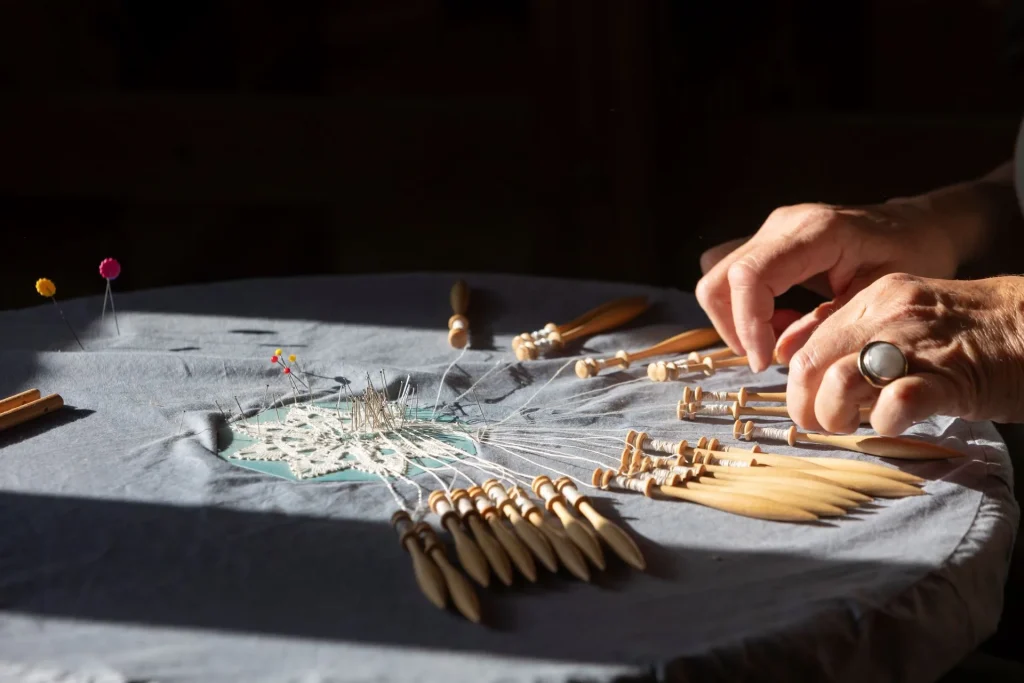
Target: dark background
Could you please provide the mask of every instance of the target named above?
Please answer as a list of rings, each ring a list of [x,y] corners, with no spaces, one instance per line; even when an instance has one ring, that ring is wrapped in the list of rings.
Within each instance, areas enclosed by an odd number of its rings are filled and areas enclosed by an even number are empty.
[[[1007,2],[953,0],[789,1],[735,3],[604,0],[409,0],[279,3],[245,1],[69,2],[0,2],[0,223],[5,240],[0,308],[40,304],[33,282],[43,275],[57,282],[59,298],[102,293],[99,260],[114,255],[125,267],[116,291],[238,277],[401,270],[505,271],[647,282],[691,290],[697,280],[699,252],[717,242],[755,231],[775,206],[803,201],[864,202],[920,191],[983,172],[1011,157],[1024,91],[1007,64]]]
[[[699,276],[698,256],[707,246],[755,231],[775,206],[805,201],[868,202],[926,190],[982,173],[1010,158],[1024,103],[1024,80],[1012,57],[1011,3],[994,0],[782,0],[744,3],[605,0],[381,0],[287,3],[235,1],[71,2],[0,2],[0,309],[41,304],[32,284],[40,276],[54,279],[61,299],[104,291],[96,267],[108,255],[124,265],[116,291],[244,277],[410,270],[495,271],[643,282],[691,290]],[[1021,561],[1006,604],[1008,624],[987,649],[1019,660]]]

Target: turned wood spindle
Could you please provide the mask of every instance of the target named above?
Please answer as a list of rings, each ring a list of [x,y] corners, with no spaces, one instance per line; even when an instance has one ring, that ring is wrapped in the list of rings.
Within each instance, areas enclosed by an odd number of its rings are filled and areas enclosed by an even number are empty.
[[[481,610],[478,598],[475,591],[470,583],[449,561],[443,547],[434,531],[428,524],[421,522],[414,527],[423,541],[426,551],[440,570],[443,576],[456,608],[468,619],[474,623],[479,623],[481,619]]]
[[[486,588],[490,582],[490,571],[488,562],[472,539],[461,528],[459,518],[447,496],[443,491],[435,491],[428,497],[428,502],[431,508],[440,519],[442,525],[451,535],[455,545],[456,553],[460,563],[469,575],[479,584]]]
[[[730,513],[753,518],[772,521],[803,522],[816,521],[819,517],[803,509],[757,497],[746,493],[727,492],[693,486],[691,482],[680,482],[678,477],[672,476],[660,480],[651,473],[643,473],[630,477],[598,469],[594,472],[594,479],[600,479],[602,488],[608,488],[614,483],[617,489],[641,492],[647,497],[654,498],[654,493],[695,503]]]
[[[546,537],[562,564],[571,573],[578,578],[586,582],[590,582],[590,570],[584,557],[575,544],[570,541],[566,535],[545,520],[541,509],[517,486],[513,486],[508,490],[508,494],[519,506],[522,516],[542,532]]]
[[[545,338],[531,342],[525,341],[518,346],[515,351],[517,359],[521,361],[533,360],[549,352],[561,350],[565,344],[580,338],[606,331],[620,326],[635,318],[645,311],[649,305],[646,297],[632,297],[623,300],[615,306],[605,310],[579,325],[570,329],[561,328],[548,334]]]
[[[587,531],[582,522],[571,513],[566,505],[565,497],[557,492],[552,481],[546,475],[540,475],[533,480],[532,487],[535,494],[545,501],[545,507],[559,518],[569,537],[592,563],[600,570],[604,570],[606,566],[603,552],[593,536]]]
[[[747,440],[761,438],[787,442],[791,447],[802,442],[827,445],[836,448],[882,457],[917,460],[944,459],[964,457],[964,453],[935,444],[909,438],[868,435],[830,435],[798,432],[795,426],[786,429],[755,426],[752,422],[742,423],[737,419],[733,430],[734,436]]]
[[[420,589],[430,602],[439,608],[444,609],[447,603],[447,590],[445,580],[439,567],[432,561],[419,541],[412,520],[407,512],[400,510],[394,513],[391,518],[391,524],[399,535],[399,541],[402,546],[409,554],[412,560],[415,579]]]
[[[481,487],[474,486],[467,490],[476,505],[477,512],[487,521],[494,536],[501,545],[519,572],[532,583],[536,581],[537,577],[536,566],[530,553],[522,544],[516,535],[504,525],[496,507],[485,493]]]
[[[496,480],[491,479],[481,484],[485,492],[510,522],[515,533],[532,552],[541,563],[551,572],[557,572],[558,568],[557,559],[554,551],[544,534],[520,515],[515,503],[510,499],[505,491]]]
[[[459,280],[454,284],[450,293],[450,303],[453,310],[453,314],[448,321],[448,340],[450,345],[455,348],[461,349],[465,347],[469,339],[469,321],[466,315],[468,310],[470,293],[468,285],[463,280]]]
[[[471,496],[464,489],[453,489],[450,494],[450,499],[455,506],[463,522],[472,532],[473,536],[494,572],[502,583],[509,587],[513,581],[513,574],[510,560],[502,546],[494,537],[478,513]]]
[[[641,571],[646,570],[646,562],[639,548],[631,537],[620,527],[599,513],[592,505],[588,497],[579,493],[574,483],[567,477],[563,476],[554,482],[555,489],[565,497],[566,501],[590,521],[595,530],[621,559],[631,566]]]

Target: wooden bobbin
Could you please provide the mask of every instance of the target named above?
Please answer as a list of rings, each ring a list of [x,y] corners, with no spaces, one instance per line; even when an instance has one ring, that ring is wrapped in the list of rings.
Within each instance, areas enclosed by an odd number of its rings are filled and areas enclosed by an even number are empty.
[[[412,520],[407,512],[399,510],[392,515],[390,522],[398,534],[400,544],[409,554],[412,560],[415,579],[421,591],[431,603],[441,609],[446,607],[448,594],[445,581],[440,569],[430,558],[418,539]]]
[[[559,494],[582,515],[588,519],[596,531],[601,537],[624,562],[643,572],[646,568],[646,562],[639,548],[631,537],[620,527],[599,513],[592,505],[587,496],[580,494],[572,480],[564,476],[554,481],[554,486]]]
[[[920,485],[927,481],[923,478],[892,467],[864,461],[837,457],[821,457],[793,456],[798,460],[815,466],[846,471],[855,471],[868,473],[889,478],[909,484]],[[738,447],[721,445],[716,448],[726,452],[747,452]],[[756,454],[764,452],[758,444],[754,444],[749,451]],[[706,440],[702,436],[702,441]],[[717,442],[717,439],[711,440]]]
[[[575,366],[575,371],[578,377],[583,378],[595,376],[608,367],[618,367],[627,370],[633,362],[646,359],[654,356],[687,351],[698,348],[702,348],[721,340],[715,328],[701,328],[681,333],[647,348],[631,353],[624,350],[618,351],[614,357],[602,359],[585,358],[577,362]]]
[[[488,587],[490,580],[490,571],[488,561],[474,542],[462,529],[459,522],[459,517],[445,493],[441,491],[434,491],[429,496],[428,503],[433,511],[439,516],[442,525],[451,535],[455,545],[456,553],[460,563],[469,575],[479,584],[484,587]]]
[[[472,498],[478,512],[487,522],[495,538],[499,542],[518,571],[533,584],[537,578],[536,566],[530,553],[519,540],[517,536],[502,523],[502,517],[498,512],[496,507],[480,486],[468,488],[468,493]]]
[[[746,407],[749,402],[778,403],[786,404],[786,392],[758,392],[748,391],[746,387],[741,387],[738,392],[711,391],[704,391],[699,385],[690,391],[691,398],[686,398],[687,394],[684,388],[684,402],[692,402],[701,403],[705,398],[710,400],[736,402],[742,407]]]
[[[547,523],[540,508],[532,501],[520,487],[514,486],[508,489],[508,494],[519,506],[522,515],[545,535],[563,566],[575,576],[584,581],[590,582],[590,570],[584,557],[577,547],[564,533]]]
[[[717,362],[722,360],[737,357],[730,349],[726,348],[708,352],[702,355],[696,351],[689,354],[685,357],[666,361],[659,361],[648,366],[647,374],[650,381],[663,382],[676,379],[680,372],[686,373],[685,368],[693,368],[704,371],[704,366],[700,366],[707,359]]]
[[[468,285],[463,280],[459,280],[454,284],[450,293],[450,303],[454,314],[449,318],[448,325],[449,330],[448,337],[449,344],[454,348],[463,349],[469,341],[469,321],[466,315],[468,310],[470,294]]]
[[[472,498],[467,491],[460,489],[453,489],[450,494],[450,499],[456,507],[464,525],[470,529],[477,544],[484,554],[490,566],[501,582],[507,586],[511,585],[513,581],[513,575],[512,566],[509,558],[502,546],[489,531],[488,527],[478,513]]]
[[[482,487],[487,495],[510,522],[515,533],[532,552],[545,568],[552,572],[557,572],[558,568],[556,555],[551,545],[543,533],[521,516],[515,504],[508,496],[506,492],[496,480],[492,479],[483,482]]]
[[[421,522],[415,526],[416,532],[423,541],[426,552],[432,559],[444,577],[449,592],[457,609],[468,619],[474,623],[479,623],[481,619],[481,610],[478,598],[471,584],[465,578],[449,561],[443,547],[432,528],[428,524]]]
[[[561,326],[555,331],[548,334],[546,338],[533,341],[524,341],[514,350],[519,361],[533,360],[550,352],[557,352],[566,344],[574,340],[609,330],[620,326],[639,316],[649,305],[646,297],[627,297],[617,301],[592,317],[573,327]]]
[[[543,474],[535,478],[532,483],[532,489],[537,496],[545,501],[546,509],[558,516],[569,537],[592,563],[600,570],[604,570],[606,565],[601,546],[581,522],[569,510],[564,496],[558,493],[551,479]]]
[[[657,494],[694,503],[743,516],[772,521],[803,522],[816,521],[819,517],[803,509],[744,493],[719,491],[709,488],[700,488],[689,482],[681,482],[678,477],[663,479],[664,483],[657,483],[651,473],[644,473],[630,477],[597,468],[593,475],[593,480],[599,480],[601,488],[608,488],[613,485],[622,490],[634,490],[652,498]]]
[[[958,458],[967,455],[955,450],[915,439],[866,435],[828,435],[798,432],[795,426],[790,427],[783,433],[775,429],[758,428],[751,422],[742,423],[737,419],[733,429],[734,437],[746,439],[765,438],[771,440],[785,440],[791,447],[802,442],[827,445],[832,447],[871,455],[898,459],[921,460]]]

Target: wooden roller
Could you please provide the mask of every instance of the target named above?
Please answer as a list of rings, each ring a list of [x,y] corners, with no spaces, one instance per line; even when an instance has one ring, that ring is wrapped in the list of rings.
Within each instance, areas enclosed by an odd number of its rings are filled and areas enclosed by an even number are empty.
[[[563,476],[554,482],[557,491],[564,496],[567,502],[590,521],[596,531],[620,558],[635,569],[642,571],[646,570],[646,562],[639,548],[631,537],[620,527],[599,513],[592,505],[588,497],[580,494],[572,480]]]
[[[448,337],[449,344],[454,348],[463,349],[469,341],[469,321],[466,316],[469,304],[469,287],[463,280],[459,280],[453,286],[450,293],[450,303],[454,314],[449,318],[448,325],[449,330]]]
[[[0,400],[0,415],[21,406],[35,401],[41,398],[41,393],[39,389],[30,389],[17,394]]]
[[[400,510],[391,517],[391,524],[399,535],[399,541],[402,546],[409,554],[412,560],[415,579],[420,589],[430,602],[439,608],[444,609],[447,603],[447,593],[446,584],[440,569],[428,556],[421,546],[412,521],[408,513]]]
[[[428,525],[422,522],[416,525],[416,530],[423,542],[427,553],[439,569],[443,576],[456,608],[468,619],[474,623],[479,623],[481,619],[481,609],[476,593],[469,582],[449,561],[441,544],[432,528]]]
[[[488,587],[490,580],[490,571],[488,562],[478,546],[474,542],[461,528],[458,515],[452,507],[451,503],[443,491],[435,491],[428,497],[428,502],[431,508],[439,517],[442,525],[451,535],[455,545],[457,555],[460,563],[469,575],[479,584],[484,587]]]
[[[545,501],[545,507],[559,518],[568,536],[591,562],[600,570],[604,570],[607,566],[600,546],[578,518],[571,514],[567,506],[565,497],[558,493],[549,477],[542,475],[535,478],[532,483],[532,489],[537,496]]]
[[[58,394],[52,394],[42,398],[36,398],[18,405],[0,414],[0,432],[37,418],[48,413],[58,410],[64,406],[63,398]],[[5,400],[14,402],[13,399],[24,401],[26,396],[32,392],[25,392]],[[38,390],[31,390],[38,394]]]
[[[551,572],[558,572],[557,558],[554,551],[544,534],[521,516],[515,504],[496,480],[491,479],[483,482],[482,487],[487,495],[510,522],[515,533],[532,552],[541,563]]]
[[[470,529],[477,544],[486,558],[491,568],[505,586],[511,585],[513,581],[513,573],[510,559],[502,546],[489,531],[488,527],[478,513],[472,498],[467,491],[460,489],[453,489],[450,494],[450,500],[455,505],[464,525]]]
[[[868,435],[828,435],[798,432],[794,425],[785,430],[759,428],[749,421],[744,424],[737,420],[733,430],[734,436],[748,440],[762,438],[786,441],[791,446],[801,442],[821,444],[841,449],[882,457],[917,460],[944,459],[964,457],[964,453],[934,444],[909,438]]]
[[[627,370],[633,362],[660,355],[684,352],[696,349],[704,348],[720,341],[720,336],[714,328],[700,328],[681,333],[652,346],[632,353],[622,350],[618,351],[613,357],[602,359],[585,358],[576,362],[575,371],[578,377],[583,378],[594,377],[607,367],[618,367]]]
[[[546,522],[540,509],[518,486],[512,486],[506,493],[517,503],[523,516],[544,534],[563,566],[575,576],[584,581],[590,582],[590,571],[585,559],[575,544],[571,542],[567,536]]]
[[[805,510],[744,493],[726,492],[688,488],[686,483],[678,484],[679,477],[666,479],[667,483],[658,483],[650,473],[644,473],[631,477],[618,474],[610,470],[606,471],[597,468],[594,473],[594,479],[600,481],[601,488],[610,488],[613,482],[618,489],[637,491],[653,499],[655,493],[661,495],[691,502],[739,515],[759,519],[773,521],[802,522],[816,521],[819,517]]]
[[[530,553],[519,540],[517,536],[503,524],[502,517],[498,512],[496,507],[485,493],[482,488],[473,486],[468,492],[476,506],[478,513],[487,521],[494,536],[501,545],[519,572],[532,583],[536,581],[537,577],[536,566]]]
[[[516,358],[521,361],[532,360],[549,351],[558,351],[566,344],[574,340],[618,327],[637,317],[647,309],[649,305],[646,297],[632,297],[623,299],[577,326],[567,329],[560,328],[547,334],[546,338],[533,341],[522,341],[515,349]]]

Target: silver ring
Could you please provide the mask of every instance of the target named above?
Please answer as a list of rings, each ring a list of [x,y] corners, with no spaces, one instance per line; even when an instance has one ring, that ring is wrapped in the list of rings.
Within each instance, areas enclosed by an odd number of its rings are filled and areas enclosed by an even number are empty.
[[[907,375],[909,368],[907,359],[904,353],[892,343],[883,341],[876,341],[866,344],[862,349],[858,357],[858,368],[861,374],[870,385],[876,388],[881,388]]]

